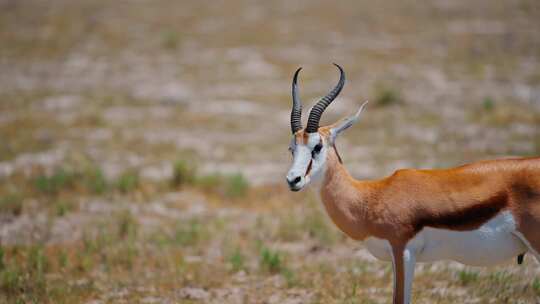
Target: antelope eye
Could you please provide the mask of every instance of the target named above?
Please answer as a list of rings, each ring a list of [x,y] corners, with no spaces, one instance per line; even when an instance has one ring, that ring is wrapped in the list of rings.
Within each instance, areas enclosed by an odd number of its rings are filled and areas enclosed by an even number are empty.
[[[316,145],[312,151],[312,158],[316,155],[314,154],[318,154],[322,148],[322,144],[320,143]]]

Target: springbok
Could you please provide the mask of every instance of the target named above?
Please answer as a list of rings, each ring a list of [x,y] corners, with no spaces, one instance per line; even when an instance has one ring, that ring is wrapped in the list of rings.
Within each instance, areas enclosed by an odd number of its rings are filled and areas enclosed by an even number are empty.
[[[378,259],[393,262],[394,284],[393,304],[410,303],[415,263],[442,260],[454,260],[464,264],[480,266],[496,264],[517,256],[520,261],[525,253],[530,251],[540,263],[540,158],[516,159],[506,159],[478,162],[444,170],[422,170],[408,169],[398,170],[390,176],[379,180],[361,181],[355,179],[346,171],[335,145],[336,137],[355,123],[367,102],[366,101],[354,115],[328,126],[319,127],[319,121],[323,112],[338,95],[344,86],[345,78],[343,69],[336,64],[340,71],[339,82],[330,93],[317,102],[310,112],[306,128],[302,128],[301,117],[302,108],[298,90],[297,80],[301,67],[295,72],[292,84],[291,140],[289,148],[293,156],[293,162],[286,178],[291,191],[299,191],[314,180],[319,180],[320,195],[327,213],[340,230],[353,239],[364,241],[368,251]]]

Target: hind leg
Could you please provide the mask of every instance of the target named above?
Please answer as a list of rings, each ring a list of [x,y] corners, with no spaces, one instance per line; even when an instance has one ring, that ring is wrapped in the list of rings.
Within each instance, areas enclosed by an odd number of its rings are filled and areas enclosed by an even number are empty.
[[[538,249],[532,245],[526,237],[520,232],[515,231],[517,232],[513,233],[524,243],[529,250],[529,252],[533,254],[539,263],[540,263],[540,254]]]
[[[535,182],[534,180],[528,185],[513,186],[515,196],[516,205],[514,210],[514,214],[517,225],[517,231],[515,233],[528,248],[531,253],[535,256],[538,262],[540,262],[540,182],[540,177]],[[535,178],[534,175],[528,178]]]
[[[517,229],[516,234],[529,249],[540,263],[540,176],[537,171],[526,171],[526,169],[517,181],[511,185],[512,192],[511,195],[514,202],[513,214],[514,214],[517,225]]]

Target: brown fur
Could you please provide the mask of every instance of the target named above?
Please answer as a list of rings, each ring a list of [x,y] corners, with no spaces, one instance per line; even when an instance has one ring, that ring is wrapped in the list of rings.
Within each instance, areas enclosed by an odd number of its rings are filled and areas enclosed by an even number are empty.
[[[479,162],[450,169],[436,170],[419,170],[411,169],[399,170],[389,177],[375,181],[359,181],[351,177],[340,161],[336,148],[328,150],[326,175],[321,191],[322,200],[331,218],[338,227],[354,239],[363,239],[369,236],[400,242],[407,241],[425,226],[455,230],[471,230],[477,228],[503,210],[511,210],[516,219],[519,229],[531,243],[538,244],[535,248],[540,252],[540,233],[532,234],[533,226],[540,230],[540,158],[495,160]],[[329,132],[328,128],[321,128],[320,133],[327,143]]]
[[[514,216],[518,229],[536,251],[540,253],[540,158],[494,160],[474,163],[450,169],[438,170],[419,170],[409,169],[396,171],[393,175],[377,181],[359,181],[354,179],[342,165],[337,149],[328,149],[326,171],[321,191],[321,196],[326,210],[337,227],[353,239],[362,240],[371,236],[388,240],[393,247],[395,259],[397,284],[393,303],[402,303],[403,295],[403,268],[402,253],[406,243],[425,227],[431,227],[462,231],[475,229],[504,210],[510,210]],[[319,132],[324,141],[329,142],[330,127],[322,127]],[[305,135],[300,131],[296,138],[307,141]]]

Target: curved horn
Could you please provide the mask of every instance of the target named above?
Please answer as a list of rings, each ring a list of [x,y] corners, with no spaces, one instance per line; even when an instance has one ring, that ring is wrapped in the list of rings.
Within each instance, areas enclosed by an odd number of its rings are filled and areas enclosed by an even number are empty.
[[[334,64],[340,71],[340,77],[339,81],[335,87],[334,87],[330,93],[329,93],[319,101],[317,103],[310,112],[306,130],[307,133],[316,133],[319,127],[319,123],[321,116],[324,111],[330,104],[339,94],[343,87],[345,83],[345,74],[341,66]]]
[[[293,134],[302,129],[301,117],[302,107],[301,101],[299,97],[298,87],[297,82],[298,75],[301,69],[301,67],[296,70],[293,78],[292,87],[292,96],[293,104],[291,114],[291,130]]]

